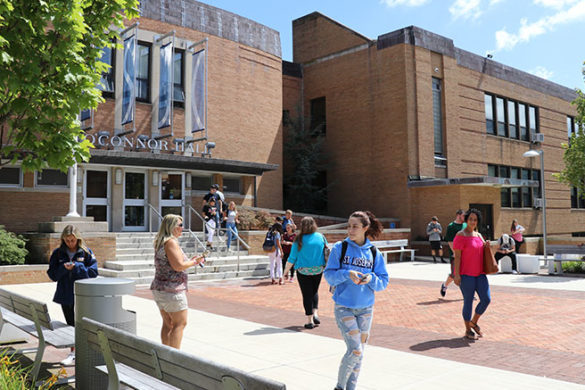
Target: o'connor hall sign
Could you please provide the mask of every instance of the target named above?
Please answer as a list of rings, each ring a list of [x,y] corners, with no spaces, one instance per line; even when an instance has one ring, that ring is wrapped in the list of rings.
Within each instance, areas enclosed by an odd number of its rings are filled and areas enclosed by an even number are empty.
[[[196,140],[186,141],[180,138],[176,138],[171,141],[164,139],[151,138],[146,135],[133,136],[131,135],[112,135],[106,131],[100,131],[96,134],[85,134],[87,140],[97,147],[108,147],[128,149],[148,149],[152,151],[164,151],[184,153],[185,152],[195,154],[210,154],[210,149],[216,145],[212,143],[206,143],[203,145],[193,142]]]

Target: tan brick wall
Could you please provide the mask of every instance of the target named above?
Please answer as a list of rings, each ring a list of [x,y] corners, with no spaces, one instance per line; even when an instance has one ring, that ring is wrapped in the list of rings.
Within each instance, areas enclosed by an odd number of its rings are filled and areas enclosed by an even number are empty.
[[[60,246],[60,233],[34,233],[24,235],[29,241],[26,248],[29,249],[32,262],[36,264],[48,264],[53,250]],[[89,232],[83,234],[86,244],[94,253],[98,262],[98,267],[103,267],[105,261],[111,261],[116,259],[116,238],[114,233],[93,233]]]
[[[7,230],[16,232],[37,231],[39,222],[45,222],[52,221],[52,217],[66,215],[69,209],[69,192],[63,192],[56,193],[52,192],[34,192],[18,190],[13,191],[5,190],[0,191],[0,225],[5,225]]]
[[[28,283],[42,283],[51,282],[51,281],[47,274],[48,265],[21,265],[19,266],[4,266],[0,267],[0,285],[4,285]],[[52,297],[53,291],[47,293]]]

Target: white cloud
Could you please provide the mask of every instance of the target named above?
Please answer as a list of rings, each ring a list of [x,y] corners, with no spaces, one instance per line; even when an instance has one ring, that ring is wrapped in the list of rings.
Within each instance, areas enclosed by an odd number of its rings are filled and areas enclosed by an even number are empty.
[[[541,5],[542,6],[551,8],[560,9],[564,8],[566,5],[570,5],[575,3],[579,0],[533,0],[533,3],[537,5]]]
[[[554,74],[553,72],[549,70],[542,66],[538,66],[529,71],[529,73],[547,80],[551,78]]]
[[[389,7],[402,6],[416,7],[419,6],[423,5],[429,1],[430,0],[380,0],[380,3],[385,4]]]
[[[496,43],[496,50],[512,50],[517,44],[530,41],[534,37],[541,35],[554,30],[557,26],[574,22],[585,20],[585,1],[582,0],[565,10],[560,11],[553,15],[545,17],[533,23],[528,23],[527,19],[521,19],[520,23],[521,25],[517,33],[509,33],[504,29],[500,30],[495,33]],[[537,1],[553,1],[551,0],[534,0]]]
[[[506,0],[490,0],[489,5],[492,6],[502,2]],[[538,1],[540,0],[536,0],[534,1]]]
[[[450,7],[449,11],[454,19],[462,18],[465,19],[477,19],[482,13],[479,6],[480,4],[480,0],[455,0]]]

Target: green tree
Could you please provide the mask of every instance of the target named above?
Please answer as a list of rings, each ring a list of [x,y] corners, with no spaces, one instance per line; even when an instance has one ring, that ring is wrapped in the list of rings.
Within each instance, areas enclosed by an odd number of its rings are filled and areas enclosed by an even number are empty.
[[[85,139],[77,118],[82,109],[95,108],[102,100],[100,91],[96,88],[102,74],[109,67],[100,60],[102,47],[112,46],[117,33],[111,26],[122,28],[124,18],[130,19],[138,17],[138,0],[0,0],[0,166],[21,160],[24,170],[39,170],[47,166],[64,170],[78,161],[88,161],[91,143]]]
[[[563,158],[565,165],[565,169],[559,173],[554,175],[562,182],[577,188],[578,193],[580,197],[585,199],[585,133],[584,129],[585,121],[585,93],[578,88],[576,92],[578,96],[573,102],[577,109],[577,115],[574,119],[578,125],[578,129],[577,134],[573,134],[568,144],[565,143],[561,145],[565,150]],[[585,68],[583,73],[585,77]]]
[[[323,132],[324,123],[317,126],[313,129],[306,125],[303,117],[300,115],[296,118],[283,117],[284,136],[284,191],[284,207],[303,212],[321,212],[326,211],[326,198],[328,186],[324,185],[323,174],[326,157],[323,148],[324,137]]]

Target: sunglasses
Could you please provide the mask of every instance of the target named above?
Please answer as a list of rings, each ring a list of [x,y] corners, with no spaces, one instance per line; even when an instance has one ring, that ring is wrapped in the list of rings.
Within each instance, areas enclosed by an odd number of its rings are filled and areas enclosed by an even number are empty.
[[[176,226],[180,227],[183,227],[183,223],[181,223]]]

